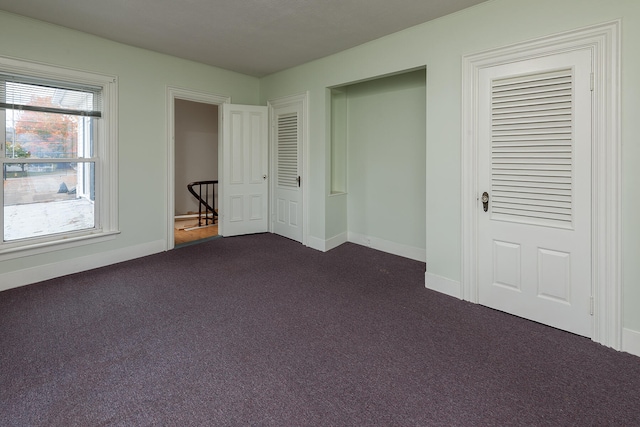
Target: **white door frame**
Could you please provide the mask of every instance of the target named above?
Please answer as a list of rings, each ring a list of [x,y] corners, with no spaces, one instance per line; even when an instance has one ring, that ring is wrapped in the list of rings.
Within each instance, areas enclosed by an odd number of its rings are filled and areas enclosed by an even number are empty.
[[[309,158],[308,142],[309,138],[308,113],[308,103],[309,93],[306,92],[298,94],[292,95],[269,100],[267,103],[269,114],[270,159],[269,168],[270,172],[270,176],[276,171],[277,145],[272,142],[277,140],[275,136],[274,115],[274,109],[288,106],[294,104],[301,104],[302,109],[301,120],[299,124],[302,128],[301,137],[302,163],[301,167],[302,171],[301,175],[302,201],[302,244],[308,247],[308,237],[309,233],[308,226],[309,222],[308,207]],[[270,203],[269,213],[270,217],[269,224],[269,232],[274,233],[274,226],[272,221],[275,217],[272,210],[275,205],[274,199],[276,194],[275,187],[277,183],[277,179],[271,179],[271,184],[269,189],[270,193],[269,197]]]
[[[227,96],[211,94],[203,92],[175,87],[167,86],[166,98],[167,124],[167,183],[166,196],[167,215],[165,219],[167,224],[166,243],[166,251],[175,248],[174,223],[175,199],[175,100],[177,99],[202,103],[220,106],[225,103],[231,103],[231,98]],[[218,108],[218,142],[222,141],[222,108]],[[219,162],[219,176],[222,176],[221,162]],[[221,201],[219,197],[219,205],[218,210],[221,211]]]
[[[478,243],[477,216],[480,205],[477,181],[478,86],[480,69],[574,50],[591,49],[593,60],[593,71],[592,188],[592,281],[594,304],[592,340],[620,351],[622,343],[621,207],[620,74],[620,20],[610,22],[463,57],[462,112],[462,213],[462,262],[461,299],[478,303]]]

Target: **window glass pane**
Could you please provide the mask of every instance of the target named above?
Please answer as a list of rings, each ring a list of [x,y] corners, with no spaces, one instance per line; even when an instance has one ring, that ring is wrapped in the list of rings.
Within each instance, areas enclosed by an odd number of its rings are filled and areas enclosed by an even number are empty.
[[[95,166],[93,162],[70,162],[68,163],[39,163],[23,164],[17,163],[5,164],[3,169],[4,183],[4,242],[59,233],[95,228],[94,190]]]
[[[8,109],[6,113],[6,150],[5,154],[7,158],[30,158],[34,159],[53,158],[62,158],[91,157],[90,143],[94,118],[87,118],[71,115],[43,112],[14,110]]]

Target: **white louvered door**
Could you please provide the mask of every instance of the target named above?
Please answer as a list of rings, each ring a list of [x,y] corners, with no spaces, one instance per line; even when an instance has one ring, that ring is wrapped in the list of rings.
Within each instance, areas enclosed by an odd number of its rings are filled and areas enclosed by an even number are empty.
[[[490,307],[588,337],[592,336],[591,299],[591,55],[588,49],[482,69],[479,82],[478,197],[478,220],[479,302]],[[480,199],[484,191],[489,197],[486,213]]]
[[[274,234],[275,233],[302,243],[302,205],[301,172],[300,168],[301,162],[301,103],[296,103],[283,106],[273,108],[273,143],[275,147],[275,194],[272,218]]]

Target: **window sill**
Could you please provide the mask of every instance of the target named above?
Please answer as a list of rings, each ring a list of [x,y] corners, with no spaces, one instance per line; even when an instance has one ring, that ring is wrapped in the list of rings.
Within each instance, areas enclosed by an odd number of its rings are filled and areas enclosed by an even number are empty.
[[[0,249],[0,261],[4,261],[12,259],[30,256],[44,253],[72,248],[80,246],[108,241],[116,238],[120,231],[108,231],[106,232],[96,232],[79,236],[66,237],[56,240],[23,245]]]

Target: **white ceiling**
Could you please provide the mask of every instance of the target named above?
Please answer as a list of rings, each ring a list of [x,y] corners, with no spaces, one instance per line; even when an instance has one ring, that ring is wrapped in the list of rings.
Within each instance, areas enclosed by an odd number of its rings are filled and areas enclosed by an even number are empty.
[[[127,44],[255,76],[262,76],[314,60],[480,3],[487,0],[155,0],[0,0],[0,9],[82,31]]]

